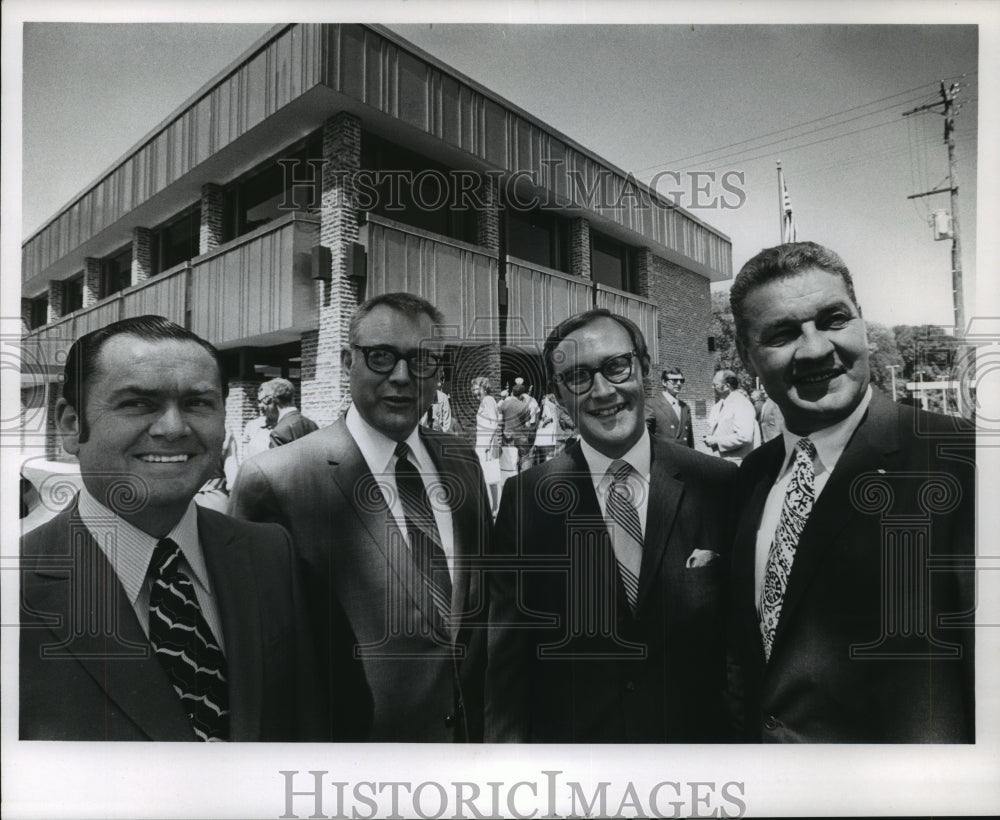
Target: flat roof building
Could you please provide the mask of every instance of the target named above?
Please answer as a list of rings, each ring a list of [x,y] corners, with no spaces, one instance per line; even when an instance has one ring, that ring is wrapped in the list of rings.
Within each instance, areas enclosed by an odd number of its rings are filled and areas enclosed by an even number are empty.
[[[279,25],[203,87],[22,244],[24,444],[59,450],[48,415],[59,395],[57,380],[65,350],[82,334],[123,317],[161,313],[219,346],[231,380],[226,423],[236,433],[255,415],[258,384],[278,374],[298,383],[303,412],[323,426],[340,416],[349,402],[348,382],[339,362],[351,314],[360,300],[400,289],[420,294],[443,309],[448,357],[445,373],[461,423],[472,423],[476,405],[467,388],[471,377],[485,374],[501,385],[519,375],[542,392],[540,345],[551,328],[569,314],[600,305],[629,316],[644,329],[656,366],[679,365],[695,389],[708,390],[714,363],[707,336],[711,313],[709,284],[732,276],[731,245],[726,236],[536,118],[380,26],[340,24]],[[705,417],[703,400],[695,413],[696,435]]]

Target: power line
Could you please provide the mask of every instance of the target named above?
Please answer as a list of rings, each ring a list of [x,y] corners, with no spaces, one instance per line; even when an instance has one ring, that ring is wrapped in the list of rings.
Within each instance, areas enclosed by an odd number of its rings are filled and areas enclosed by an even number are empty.
[[[875,100],[854,106],[781,129],[752,137],[713,149],[700,152],[667,162],[658,163],[639,170],[639,173],[666,165],[673,166],[689,160],[713,154],[773,136],[795,130],[805,126],[871,106],[936,85],[936,83],[927,83]],[[898,102],[889,108],[915,102],[916,99]],[[845,121],[846,122],[881,112],[871,112]],[[924,99],[929,95],[923,95],[918,99]],[[756,150],[755,147],[748,150]]]

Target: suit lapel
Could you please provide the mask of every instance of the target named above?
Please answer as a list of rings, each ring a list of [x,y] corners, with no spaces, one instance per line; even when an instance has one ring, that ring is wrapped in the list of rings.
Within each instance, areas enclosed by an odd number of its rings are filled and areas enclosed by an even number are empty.
[[[449,455],[446,451],[447,443],[442,442],[438,437],[421,430],[421,437],[433,460],[440,480],[445,487],[453,520],[453,561],[454,569],[453,596],[451,604],[453,616],[449,624],[449,630],[453,641],[457,636],[462,618],[471,602],[478,599],[478,574],[471,571],[466,562],[480,553],[477,477],[467,462]]]
[[[230,740],[258,740],[260,733],[262,678],[264,663],[262,656],[263,636],[259,598],[252,563],[252,551],[240,548],[235,542],[232,525],[225,517],[215,515],[198,508],[199,535],[211,581],[212,592],[217,598],[223,634],[228,673],[230,706]]]
[[[330,428],[333,437],[328,455],[334,480],[345,500],[369,535],[369,540],[383,557],[396,581],[396,588],[405,590],[426,620],[441,635],[450,640],[448,629],[418,571],[405,539],[385,501],[377,482],[355,441],[342,420]],[[393,586],[391,578],[386,577],[386,586]]]
[[[895,422],[896,411],[894,405],[886,406],[875,394],[866,413],[844,451],[813,509],[800,537],[782,604],[782,611],[776,630],[772,655],[778,649],[780,640],[803,597],[823,557],[835,542],[838,535],[857,515],[849,503],[850,484],[862,473],[873,471],[884,464],[886,455],[898,449],[898,434]]]
[[[658,572],[684,491],[684,483],[676,478],[676,470],[670,462],[666,447],[653,441],[652,446],[652,457],[646,527],[637,601],[637,609],[641,607]]]
[[[33,583],[24,585],[24,607],[30,612],[57,616],[46,627],[58,640],[50,649],[53,661],[70,657],[80,664],[113,702],[153,740],[195,740],[194,734],[186,714],[161,665],[152,654],[148,640],[137,619],[132,605],[106,557],[78,516],[74,505],[70,514],[63,514],[55,527],[47,557],[60,560],[35,569]]]

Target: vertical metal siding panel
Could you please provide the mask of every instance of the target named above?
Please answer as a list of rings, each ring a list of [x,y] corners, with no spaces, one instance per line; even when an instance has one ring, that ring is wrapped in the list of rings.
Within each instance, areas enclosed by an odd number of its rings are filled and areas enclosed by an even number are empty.
[[[365,73],[364,36],[363,29],[356,25],[341,25],[341,39],[340,82],[338,90],[357,101],[365,102]]]

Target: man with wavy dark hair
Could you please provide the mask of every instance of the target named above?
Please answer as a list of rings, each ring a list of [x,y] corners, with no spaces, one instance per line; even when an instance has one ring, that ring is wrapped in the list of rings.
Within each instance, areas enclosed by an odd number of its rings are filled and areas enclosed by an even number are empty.
[[[975,441],[969,424],[962,419],[934,415],[897,404],[872,387],[867,334],[850,273],[837,253],[809,241],[768,248],[745,263],[730,291],[740,356],[780,409],[787,429],[746,457],[739,472],[736,501],[740,513],[733,557],[734,643],[743,682],[746,738],[751,741],[880,743],[971,742],[975,737],[973,641],[975,522]]]
[[[117,322],[82,337],[72,346],[66,362],[63,394],[54,411],[65,450],[79,459],[83,488],[67,510],[24,537],[22,544],[22,607],[20,645],[20,738],[27,740],[327,740],[329,720],[315,671],[314,656],[288,534],[278,526],[246,523],[195,505],[194,496],[218,465],[224,436],[225,377],[216,350],[205,340],[160,316],[142,316]]]
[[[547,338],[542,353],[553,389],[576,424],[582,439],[551,460],[523,473],[506,483],[494,533],[495,553],[490,572],[490,636],[487,675],[486,736],[488,741],[577,742],[711,742],[725,739],[723,607],[723,551],[731,535],[726,515],[719,512],[719,500],[728,497],[735,467],[677,443],[652,440],[645,424],[643,380],[651,368],[646,342],[638,327],[626,318],[598,308],[566,319]]]

